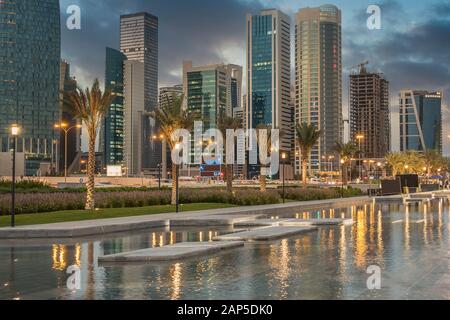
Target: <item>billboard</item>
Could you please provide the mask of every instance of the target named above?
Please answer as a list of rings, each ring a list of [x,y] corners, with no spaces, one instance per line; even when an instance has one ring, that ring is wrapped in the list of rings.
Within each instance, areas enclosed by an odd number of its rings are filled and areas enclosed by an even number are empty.
[[[120,165],[108,165],[107,168],[107,176],[110,177],[122,177],[122,166]]]

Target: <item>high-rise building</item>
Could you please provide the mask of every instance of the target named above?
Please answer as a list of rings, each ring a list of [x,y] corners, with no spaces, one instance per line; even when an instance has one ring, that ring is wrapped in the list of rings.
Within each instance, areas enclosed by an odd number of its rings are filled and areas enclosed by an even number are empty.
[[[150,137],[159,132],[155,120],[145,115],[154,110],[158,105],[158,17],[145,12],[140,13],[131,14],[121,16],[120,27],[120,50],[126,55],[128,60],[133,61],[138,61],[143,63],[144,73],[144,101],[145,117],[142,135],[149,138],[143,139],[142,160],[142,168],[156,168],[161,161],[161,152],[160,145],[153,141]]]
[[[0,1],[0,68],[1,72],[0,81],[0,152],[9,152],[10,147],[9,132],[12,124],[18,124],[21,128],[21,133],[17,143],[17,152],[26,154],[25,169],[25,175],[44,174],[51,171],[52,156],[55,152],[55,142],[60,133],[54,130],[54,124],[61,120],[59,97],[60,73],[60,8],[58,0],[31,1],[27,0]]]
[[[141,175],[143,171],[143,159],[142,155],[144,148],[144,141],[151,138],[144,135],[143,127],[146,123],[145,110],[145,101],[144,97],[145,85],[145,71],[144,64],[138,61],[126,60],[124,63],[124,161],[123,159],[127,175]]]
[[[183,66],[183,90],[185,97],[185,105],[189,111],[199,112],[202,120],[204,130],[212,128],[216,128],[218,117],[225,115],[232,117],[234,107],[239,107],[241,101],[242,67],[236,65],[226,64],[219,64],[193,67],[192,61],[184,61]]]
[[[435,150],[442,154],[442,104],[443,96],[442,92],[434,92],[411,90],[401,90],[399,97],[399,103],[400,107],[399,111],[400,129],[400,151],[415,150],[421,152]]]
[[[341,12],[335,5],[324,5],[316,8],[307,8],[301,9],[296,13],[295,36],[295,44],[296,50],[295,55],[296,83],[295,81],[296,96],[295,111],[296,123],[304,122],[315,125],[322,133],[319,143],[314,147],[311,153],[309,170],[317,172],[322,169],[321,162],[322,157],[328,158],[333,154],[336,142],[343,140],[342,91],[342,57],[341,34]],[[296,144],[295,149],[296,159],[295,172],[299,174],[301,157],[300,148]]]
[[[246,112],[247,118],[247,125],[249,129],[254,129],[261,125],[270,126],[283,132],[280,141],[280,151],[290,151],[292,135],[291,124],[290,93],[290,17],[278,10],[261,10],[258,14],[247,14],[246,20],[247,38],[247,108]],[[258,166],[249,166],[249,176],[260,174]]]
[[[68,172],[72,172],[78,168],[78,161],[81,155],[81,130],[76,128],[77,125],[81,125],[81,121],[75,118],[71,112],[67,111],[61,102],[62,117],[61,115],[61,122],[67,124],[67,127],[72,129],[67,132],[67,164]],[[70,65],[66,60],[62,60],[61,63],[60,86],[60,90],[67,92],[75,91],[77,88],[77,82],[75,78],[71,76],[70,69]],[[64,172],[65,164],[65,144],[66,140],[64,131],[60,129],[59,141],[57,150],[58,160],[57,171]]]
[[[161,87],[159,93],[159,106],[161,107],[165,105],[170,105],[173,101],[174,98],[180,98],[183,94],[183,86],[181,83],[180,85],[176,85],[169,87]]]
[[[386,154],[390,149],[390,128],[389,105],[389,82],[383,78],[383,75],[378,73],[369,73],[362,64],[359,71],[350,75],[350,134],[352,141],[357,141],[357,135],[365,137],[360,142],[362,158],[384,158]]]
[[[105,165],[123,164],[124,156],[123,152],[124,146],[124,64],[127,59],[125,55],[119,51],[111,48],[106,48],[105,84],[105,90],[111,90],[114,97],[107,114],[102,125],[100,140],[100,148],[104,155],[104,161]]]

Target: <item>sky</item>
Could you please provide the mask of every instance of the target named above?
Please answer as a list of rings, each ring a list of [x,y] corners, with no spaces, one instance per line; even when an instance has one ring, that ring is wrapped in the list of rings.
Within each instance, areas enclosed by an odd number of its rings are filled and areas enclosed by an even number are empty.
[[[328,2],[308,0],[115,0],[61,0],[62,32],[62,57],[70,62],[72,73],[83,87],[90,85],[95,78],[104,79],[105,47],[119,48],[119,19],[122,14],[145,11],[159,17],[159,87],[182,83],[182,60],[193,60],[194,65],[217,63],[233,63],[245,66],[245,13],[255,13],[264,8],[277,8],[291,16],[293,27],[295,13],[302,7],[314,7],[328,3],[334,4],[342,10],[343,60],[343,96],[344,114],[348,103],[348,76],[350,67],[366,60],[370,61],[369,70],[383,73],[390,82],[390,91],[394,142],[398,127],[398,93],[402,88],[444,91],[444,153],[450,156],[450,141],[447,137],[450,132],[450,98],[450,0],[436,0],[419,1],[401,0],[385,0],[381,1],[367,0],[336,0]],[[74,4],[81,8],[81,30],[68,30],[66,23],[68,6]],[[381,10],[381,30],[368,30],[366,22],[369,16],[366,11],[369,5],[378,5]],[[393,149],[399,145],[393,142]]]

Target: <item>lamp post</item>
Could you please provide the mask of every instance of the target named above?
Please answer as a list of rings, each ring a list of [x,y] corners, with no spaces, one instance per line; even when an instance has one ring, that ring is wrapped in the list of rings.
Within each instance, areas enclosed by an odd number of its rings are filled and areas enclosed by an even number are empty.
[[[348,174],[346,173],[344,173],[344,166],[345,162],[342,158],[340,162],[341,164],[341,198],[345,197],[344,196],[344,174]]]
[[[11,208],[11,227],[15,227],[15,189],[16,179],[15,175],[16,171],[16,151],[17,137],[20,133],[20,129],[18,125],[17,124],[13,124],[11,128],[11,134],[13,137],[13,141],[12,170],[12,184],[11,201],[12,199]]]
[[[176,183],[175,181],[176,189],[176,213],[180,212],[179,211],[179,165],[180,164],[176,163]],[[180,149],[180,145],[178,142],[175,146],[175,150],[179,151],[178,150]]]
[[[284,152],[283,151],[281,158],[282,156],[282,173],[283,177],[282,178],[282,191],[283,205],[285,202],[285,163],[287,156],[288,155]]]
[[[162,134],[158,134],[160,135],[154,135],[152,136],[152,140],[161,142],[161,163],[160,174],[161,178],[162,178],[166,179],[167,169],[167,157],[165,136]]]
[[[158,164],[158,189],[161,189],[161,174],[162,164]]]
[[[359,177],[360,183],[362,180],[362,164],[361,159],[362,161],[362,156],[361,143],[364,138],[364,135],[362,134],[358,134],[356,137],[357,141],[358,139],[359,153]]]
[[[68,133],[73,129],[79,129],[83,126],[79,125],[77,125],[70,127],[68,127],[68,124],[63,122],[62,122],[58,124],[55,124],[55,129],[60,129],[64,131],[64,135],[65,143],[64,148],[65,146],[64,167],[64,172],[65,182],[67,182],[67,160],[68,140]]]

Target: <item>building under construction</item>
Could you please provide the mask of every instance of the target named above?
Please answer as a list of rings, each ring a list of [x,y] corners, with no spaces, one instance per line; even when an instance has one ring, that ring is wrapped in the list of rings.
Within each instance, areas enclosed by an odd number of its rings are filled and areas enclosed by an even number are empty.
[[[357,66],[357,70],[350,75],[350,134],[351,140],[361,146],[361,157],[366,159],[383,158],[390,149],[390,129],[389,106],[389,82],[379,73],[371,73],[366,70],[367,61]]]

